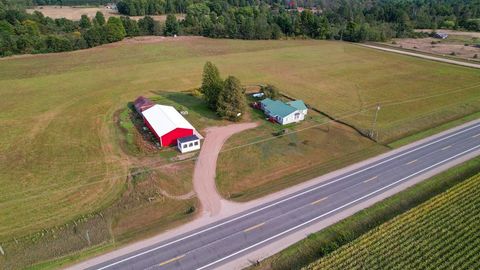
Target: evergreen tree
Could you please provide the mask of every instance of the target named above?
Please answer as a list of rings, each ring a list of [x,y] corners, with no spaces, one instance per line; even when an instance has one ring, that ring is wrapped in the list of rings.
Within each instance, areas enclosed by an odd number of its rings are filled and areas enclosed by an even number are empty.
[[[242,118],[247,106],[246,98],[240,82],[236,77],[230,76],[224,81],[224,86],[218,97],[217,106],[217,113],[223,118],[233,121],[238,121]]]
[[[153,34],[155,31],[155,24],[153,18],[149,16],[145,16],[145,17],[139,20],[138,22],[138,26],[140,30],[141,34],[146,35],[153,35]]]
[[[97,25],[101,26],[105,25],[106,21],[104,16],[102,12],[98,11],[97,12],[95,16],[95,19],[94,20]]]
[[[131,37],[140,35],[140,30],[136,21],[129,18],[130,17],[121,16],[120,18],[124,27],[126,32],[126,36]]]
[[[200,90],[204,96],[205,100],[211,109],[216,109],[218,97],[223,88],[223,84],[218,68],[212,63],[208,61],[205,63],[203,73],[202,85]]]
[[[126,32],[124,27],[120,18],[114,17],[110,17],[105,27],[106,27],[106,40],[109,42],[114,42],[122,40],[126,36]]]
[[[81,15],[81,18],[79,22],[79,26],[83,29],[87,29],[91,27],[91,23],[90,20],[87,15]]]
[[[170,36],[177,35],[178,33],[178,28],[179,26],[176,18],[175,15],[171,14],[168,14],[166,19],[165,26],[165,30],[164,35],[166,36]]]

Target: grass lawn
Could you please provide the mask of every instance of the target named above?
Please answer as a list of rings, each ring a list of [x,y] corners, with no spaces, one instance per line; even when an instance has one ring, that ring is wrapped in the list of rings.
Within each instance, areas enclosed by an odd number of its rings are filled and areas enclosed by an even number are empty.
[[[373,118],[371,106],[379,102],[383,104],[379,117],[380,141],[387,142],[479,110],[480,86],[480,71],[364,48],[347,43],[305,40],[291,41],[263,41],[217,40],[202,38],[172,39],[153,44],[117,44],[76,52],[0,59],[0,106],[5,109],[0,112],[0,181],[2,188],[0,196],[0,243],[11,241],[79,218],[114,204],[125,190],[125,180],[131,168],[131,159],[118,145],[114,114],[139,95],[152,96],[159,92],[178,92],[200,86],[203,64],[208,60],[217,64],[223,76],[236,75],[245,84],[273,83],[288,94],[300,98],[326,112],[337,117],[353,112],[354,116],[344,120],[363,129],[369,129]],[[307,156],[319,155],[313,162],[327,161],[328,156],[343,158],[372,145],[350,132],[331,126],[329,136],[322,130],[309,129],[309,137],[300,133],[278,140],[287,144],[294,140],[296,144],[288,153],[295,157],[302,155],[305,139],[314,145],[317,153],[309,152]],[[236,165],[242,167],[256,162],[263,153],[258,151],[252,158]],[[248,190],[249,186],[239,183],[229,192]],[[265,166],[281,165],[285,161],[269,160]],[[230,161],[221,157],[220,163]],[[430,99],[423,99],[432,95],[439,95]],[[329,148],[321,143],[330,143]]]
[[[235,201],[245,201],[260,197],[334,170],[363,159],[385,151],[389,149],[361,136],[354,130],[339,124],[330,122],[324,117],[310,110],[305,121],[300,123],[283,126],[265,121],[263,114],[257,110],[254,119],[262,124],[258,127],[232,136],[223,147],[217,166],[217,186],[222,195]],[[288,130],[283,136],[276,136],[277,132],[283,129]]]

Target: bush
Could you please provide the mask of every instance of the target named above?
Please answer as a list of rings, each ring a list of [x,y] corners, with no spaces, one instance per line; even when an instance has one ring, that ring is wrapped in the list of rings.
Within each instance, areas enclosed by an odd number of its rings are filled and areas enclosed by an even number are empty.
[[[264,94],[266,98],[276,99],[280,96],[280,92],[278,88],[276,86],[269,84],[265,85],[267,86],[262,86],[261,90]]]

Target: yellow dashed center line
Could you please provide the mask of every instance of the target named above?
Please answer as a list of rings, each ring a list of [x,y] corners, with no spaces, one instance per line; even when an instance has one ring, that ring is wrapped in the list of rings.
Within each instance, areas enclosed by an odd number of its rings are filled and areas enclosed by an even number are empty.
[[[186,254],[179,256],[163,262],[159,264],[159,266],[163,266],[167,264],[171,263],[180,259],[186,256],[184,255]]]
[[[362,182],[366,183],[370,181],[374,180],[378,178],[378,176],[374,176],[376,177],[373,177],[367,180],[366,180]]]
[[[322,198],[311,203],[311,205],[315,205],[327,199],[329,197],[325,197],[323,198]]]
[[[411,161],[407,163],[405,164],[408,165],[409,165],[414,163],[418,161],[417,159]]]
[[[244,232],[248,232],[260,227],[264,225],[266,223],[264,222],[259,224],[258,224],[244,230]]]
[[[471,137],[474,138],[479,137],[480,136],[480,132],[479,134],[477,134]]]
[[[451,148],[452,146],[453,145],[448,145],[450,146],[447,146],[441,149],[441,150],[445,150]]]

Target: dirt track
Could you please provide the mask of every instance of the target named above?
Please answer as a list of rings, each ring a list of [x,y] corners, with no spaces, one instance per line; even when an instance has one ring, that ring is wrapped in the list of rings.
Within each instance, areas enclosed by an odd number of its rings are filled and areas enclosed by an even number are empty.
[[[379,46],[370,45],[364,44],[358,44],[361,46],[367,47],[369,48],[376,49],[388,52],[390,52],[407,55],[426,59],[441,62],[458,65],[467,67],[476,68],[480,68],[480,64],[458,61],[445,58],[426,55],[419,53],[414,53],[400,50],[392,48],[387,48]]]
[[[203,143],[202,149],[196,162],[194,171],[193,180],[194,189],[200,202],[202,214],[206,214],[210,216],[214,216],[219,214],[223,207],[227,206],[231,202],[228,202],[221,197],[217,191],[215,182],[217,158],[220,151],[223,145],[228,138],[234,134],[242,131],[256,127],[258,123],[242,123],[240,124],[234,124],[226,126],[208,128],[206,131],[206,137]]]

